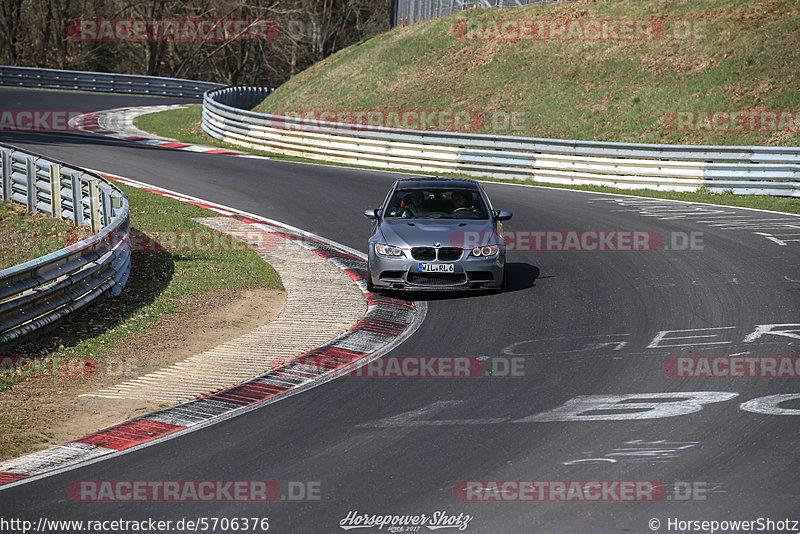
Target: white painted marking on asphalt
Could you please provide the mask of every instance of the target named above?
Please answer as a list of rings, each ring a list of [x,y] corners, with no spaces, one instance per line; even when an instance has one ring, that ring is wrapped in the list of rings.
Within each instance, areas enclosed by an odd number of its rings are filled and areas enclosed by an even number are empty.
[[[375,428],[398,427],[430,426],[495,424],[507,421],[509,417],[493,418],[436,420],[424,419],[447,409],[455,407],[465,404],[463,400],[447,400],[443,401],[436,401],[421,408],[405,412],[372,422],[356,425],[356,428]]]
[[[647,441],[637,440],[623,442],[626,447],[616,448],[601,456],[585,458],[563,462],[563,465],[574,465],[583,463],[602,462],[618,463],[619,461],[652,463],[657,462],[666,462],[678,457],[680,452],[696,446],[700,442],[672,442],[665,440]]]
[[[602,462],[617,463],[617,459],[607,458],[584,458],[586,459],[571,460],[573,461],[563,462],[563,465],[575,465],[581,463]]]
[[[445,409],[461,406],[465,401],[437,401],[421,408],[372,422],[359,424],[355,428],[414,427],[456,425],[478,425],[508,423],[533,423],[601,421],[644,420],[679,416],[699,412],[707,404],[724,402],[738,397],[740,393],[711,391],[689,392],[642,393],[618,395],[587,395],[575,397],[553,410],[513,420],[508,417],[440,420],[422,419]],[[739,405],[743,411],[771,415],[800,415],[800,409],[778,408],[779,404],[789,401],[800,400],[800,393],[794,393],[757,398]],[[630,443],[646,443],[636,440]]]
[[[625,341],[604,341],[605,338],[614,337],[626,337],[632,334],[599,334],[588,336],[574,336],[547,338],[539,338],[517,342],[508,346],[503,349],[504,354],[520,356],[524,355],[547,354],[566,354],[596,350],[608,346],[615,346],[614,350],[620,350],[628,343]],[[551,341],[572,341],[578,339],[598,339],[598,341],[584,344],[582,348],[557,351],[521,352],[525,348],[519,349],[525,345]]]
[[[779,405],[785,402],[796,400],[800,400],[800,393],[792,394],[781,394],[757,398],[740,404],[740,408],[745,411],[759,414],[774,415],[791,415],[795,416],[800,415],[800,408],[780,408]]]
[[[707,404],[725,401],[735,398],[739,393],[715,392],[702,392],[693,392],[643,393],[622,395],[588,395],[575,397],[561,406],[546,412],[511,421],[513,423],[550,422],[638,420],[671,417],[698,412]]]
[[[703,345],[726,344],[731,343],[731,341],[696,342],[672,344],[660,344],[664,340],[669,341],[683,339],[692,339],[713,338],[718,336],[716,334],[710,335],[682,336],[677,336],[666,338],[667,335],[672,332],[695,332],[711,330],[721,330],[737,328],[733,326],[727,326],[725,327],[712,327],[692,329],[670,330],[659,331],[655,337],[646,348],[659,348]]]
[[[627,212],[636,213],[644,217],[654,217],[660,220],[675,220],[682,219],[722,230],[761,230],[778,229],[783,230],[800,229],[800,223],[798,215],[750,208],[730,207],[721,207],[716,205],[663,199],[653,200],[632,200],[618,194],[615,198],[607,198],[601,197],[589,200],[611,203],[623,209],[612,209],[611,212]],[[784,245],[788,242],[800,242],[800,239],[788,239],[781,243],[779,238],[770,238],[770,234],[753,232],[779,245]],[[740,210],[747,210],[747,213],[741,213]]]
[[[763,232],[755,232],[755,234],[763,236],[767,239],[772,241],[776,243],[781,246],[785,246],[788,245],[788,242],[800,242],[800,238],[796,239],[782,239],[778,237],[774,234]],[[800,234],[791,233],[785,234],[780,234],[781,237],[792,236],[800,236]]]
[[[800,339],[800,323],[794,323],[792,324],[773,324],[757,325],[756,330],[744,338],[742,342],[752,342],[767,334],[796,339]],[[776,330],[779,328],[786,328],[782,330]]]

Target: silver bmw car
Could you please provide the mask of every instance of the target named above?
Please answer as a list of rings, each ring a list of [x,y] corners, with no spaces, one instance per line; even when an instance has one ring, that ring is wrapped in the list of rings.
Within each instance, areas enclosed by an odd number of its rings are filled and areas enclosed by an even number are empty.
[[[494,210],[482,186],[475,180],[438,178],[420,179],[402,179],[395,182],[381,207],[364,211],[364,215],[373,221],[373,231],[369,241],[367,286],[369,291],[385,289],[406,290],[448,290],[489,288],[502,290],[505,286],[505,243],[502,237],[502,222],[511,218],[511,212]]]

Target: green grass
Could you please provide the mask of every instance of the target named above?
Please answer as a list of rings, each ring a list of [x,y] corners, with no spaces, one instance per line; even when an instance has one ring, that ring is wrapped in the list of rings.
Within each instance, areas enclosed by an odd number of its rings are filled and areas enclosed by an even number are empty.
[[[60,249],[91,235],[91,231],[76,230],[70,222],[38,214],[28,213],[23,205],[0,200],[0,269],[11,267]]]
[[[577,2],[555,5],[532,5],[518,8],[473,10],[396,29],[340,51],[289,80],[258,107],[258,111],[446,110],[471,111],[487,120],[473,131],[552,138],[640,142],[742,145],[800,145],[800,124],[793,129],[743,132],[697,130],[679,131],[670,125],[671,111],[736,111],[773,110],[797,113],[800,88],[800,5],[794,0],[766,0],[758,3],[735,0],[650,1],[624,0],[613,2]],[[663,38],[631,41],[609,40],[459,40],[457,26],[475,20],[486,28],[491,21],[514,20],[593,19],[653,19],[664,23]],[[515,114],[517,125],[489,120],[497,113]],[[685,25],[692,24],[687,39]]]
[[[223,142],[206,134],[201,127],[202,106],[198,105],[191,105],[183,109],[169,110],[141,115],[134,119],[134,124],[137,128],[165,138],[175,139],[181,142],[210,146],[265,156],[274,159],[286,161],[320,163],[319,161],[306,158],[291,156],[243,147]],[[331,163],[331,164],[352,167],[350,165]]]
[[[137,251],[133,253],[131,275],[121,295],[94,302],[73,319],[60,324],[57,328],[39,339],[16,348],[14,353],[49,357],[84,358],[100,359],[121,340],[133,336],[147,335],[147,327],[167,314],[179,311],[195,296],[213,290],[223,289],[260,288],[283,289],[279,276],[273,268],[250,249],[233,251],[222,250],[203,252],[182,247],[178,250]],[[132,232],[141,232],[157,239],[169,232],[182,232],[203,231],[212,236],[220,233],[190,219],[194,217],[219,216],[214,212],[186,203],[127,186],[118,185],[130,199]],[[1,378],[0,390],[9,387],[18,378]]]
[[[241,147],[221,142],[203,133],[199,126],[201,109],[198,105],[185,110],[171,110],[140,116],[135,121],[136,126],[143,130],[165,137],[174,138],[180,141],[209,145],[261,155],[280,160],[369,169],[376,168],[359,165],[351,165],[283,155]],[[567,185],[538,182],[528,179],[512,181],[515,183],[558,188],[641,196],[762,209],[792,213],[800,213],[800,199],[796,198],[766,196],[762,195],[741,195],[713,193],[703,190],[695,192],[676,192],[642,189],[634,190],[592,185]],[[444,173],[427,173],[415,171],[393,170],[393,172],[415,174],[444,175]],[[509,182],[509,180],[489,178],[479,178],[484,181]],[[462,177],[475,179],[474,176],[453,173],[446,176]],[[200,130],[200,134],[185,134],[193,129]]]
[[[202,106],[198,104],[191,104],[184,108],[140,115],[134,119],[135,126],[145,131],[164,137],[181,140],[186,143],[202,144],[222,147],[226,145],[205,134],[200,125]]]

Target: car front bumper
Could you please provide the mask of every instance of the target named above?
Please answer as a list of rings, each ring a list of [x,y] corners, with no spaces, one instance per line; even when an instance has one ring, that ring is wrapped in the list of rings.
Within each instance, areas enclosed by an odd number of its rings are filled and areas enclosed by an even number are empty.
[[[389,289],[419,291],[436,290],[445,291],[492,288],[499,288],[503,281],[505,261],[505,250],[491,257],[473,257],[466,250],[461,259],[453,261],[420,261],[409,257],[387,257],[376,253],[372,244],[370,244],[369,263],[369,276],[374,287],[378,289]],[[419,270],[420,263],[453,264],[454,273],[424,273]],[[404,251],[406,256],[410,256],[409,251]]]

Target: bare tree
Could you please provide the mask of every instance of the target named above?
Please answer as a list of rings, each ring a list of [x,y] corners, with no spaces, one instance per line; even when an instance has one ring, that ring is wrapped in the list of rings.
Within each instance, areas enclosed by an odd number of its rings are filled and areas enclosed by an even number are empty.
[[[90,0],[0,0],[0,59],[11,64],[194,78],[231,84],[276,86],[335,51],[389,28],[389,0]],[[82,19],[238,19],[277,24],[280,30],[272,40],[229,39],[225,40],[134,40],[102,41],[82,40],[68,33],[68,28]]]
[[[0,27],[2,30],[2,40],[4,51],[4,55],[11,64],[16,64],[19,59],[18,48],[20,26],[20,22],[22,11],[22,5],[24,0],[0,0]]]

